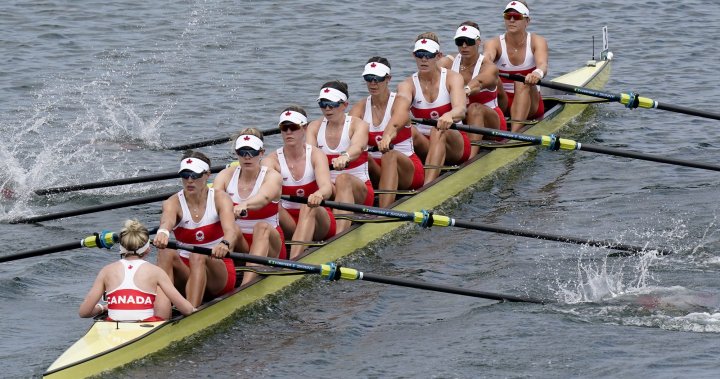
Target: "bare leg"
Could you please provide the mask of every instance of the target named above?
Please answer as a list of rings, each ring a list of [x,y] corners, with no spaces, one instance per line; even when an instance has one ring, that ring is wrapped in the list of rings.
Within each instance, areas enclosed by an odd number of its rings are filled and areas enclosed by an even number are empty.
[[[304,204],[301,208],[297,226],[295,232],[292,236],[293,240],[298,241],[315,241],[323,239],[328,233],[330,226],[330,219],[324,207],[317,207],[311,208]],[[290,252],[290,259],[297,259],[305,250],[307,246],[299,245],[292,245]]]
[[[249,252],[250,255],[261,256],[273,258],[278,258],[281,246],[280,233],[273,227],[265,222],[259,222],[255,224],[253,231],[253,242]],[[257,274],[249,272],[244,272],[241,285],[245,285],[253,280],[257,277]],[[253,266],[258,265],[253,263],[245,263],[249,266]]]
[[[382,161],[382,173],[380,179],[379,189],[393,191],[399,189],[407,189],[411,186],[415,168],[411,159],[402,153],[393,150],[383,154]],[[393,193],[379,194],[379,207],[387,207],[395,201],[396,195]]]
[[[362,204],[367,194],[367,188],[361,180],[349,174],[342,174],[337,177],[335,184],[335,201],[340,202],[359,204]],[[340,233],[350,227],[351,223],[349,220],[336,220],[337,232]],[[345,211],[339,210],[335,210],[335,214],[352,213]]]

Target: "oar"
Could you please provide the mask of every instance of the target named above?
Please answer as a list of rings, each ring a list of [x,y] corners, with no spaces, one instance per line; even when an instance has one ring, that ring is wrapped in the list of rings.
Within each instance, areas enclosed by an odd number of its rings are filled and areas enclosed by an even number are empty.
[[[612,93],[584,87],[574,86],[547,80],[541,80],[536,84],[546,87],[567,92],[575,93],[605,99],[623,104],[629,108],[652,108],[684,114],[720,120],[720,114],[706,111],[699,110],[687,107],[669,104],[664,104],[650,98],[640,96],[636,93]],[[500,73],[499,76],[516,81],[525,82],[525,77],[521,75]]]
[[[222,137],[206,140],[188,144],[175,146],[166,148],[166,149],[179,151],[209,146],[216,145],[232,141],[232,136],[228,136],[226,137]],[[280,129],[278,128],[271,129],[260,131],[265,136],[280,134]]]
[[[86,214],[110,210],[137,205],[156,202],[164,200],[171,196],[177,192],[168,193],[140,198],[101,205],[88,207],[75,210],[37,216],[34,216],[9,220],[8,223],[12,224],[27,223],[32,223],[52,220]]]
[[[109,231],[103,231],[86,237],[78,241],[71,242],[43,248],[25,251],[0,257],[0,263],[18,260],[26,258],[36,257],[54,253],[72,250],[83,247],[92,248],[103,248],[110,249],[113,245],[119,241],[119,234]],[[151,236],[157,232],[158,226],[147,230]]]
[[[35,195],[44,195],[69,192],[83,190],[93,189],[124,185],[173,179],[178,179],[180,175],[175,171],[171,172],[167,172],[150,175],[126,178],[89,183],[76,185],[56,187],[34,190]],[[228,166],[226,165],[217,165],[210,168],[211,173],[218,173]]]
[[[413,222],[425,227],[436,226],[451,226],[463,228],[532,238],[554,241],[571,243],[639,253],[645,251],[656,250],[662,255],[673,253],[670,249],[665,248],[643,247],[624,244],[609,240],[595,240],[576,237],[559,235],[536,231],[504,227],[480,223],[469,222],[455,219],[447,216],[439,215],[424,211],[420,212],[407,212],[396,210],[330,201],[322,201],[321,205],[331,208],[344,210],[359,213],[364,213],[400,219]],[[306,204],[308,198],[283,195],[284,200]]]
[[[450,128],[462,131],[489,136],[501,137],[511,139],[529,142],[535,145],[547,146],[551,150],[580,150],[615,156],[625,157],[630,158],[687,167],[703,169],[715,171],[720,171],[720,165],[670,158],[618,149],[583,143],[572,140],[560,138],[554,135],[535,136],[502,131],[495,129],[483,128],[455,124]],[[424,119],[413,120],[412,121],[429,125],[435,125],[438,120]]]
[[[349,280],[361,280],[433,291],[494,300],[511,302],[546,303],[546,301],[527,297],[521,297],[481,291],[449,286],[378,275],[371,273],[365,273],[353,268],[344,267],[331,263],[320,265],[307,264],[295,261],[277,259],[238,253],[229,253],[230,257],[236,260],[276,267],[303,271],[313,274],[318,274],[325,279],[332,280],[344,279]],[[172,249],[180,249],[206,255],[211,255],[211,249],[170,241],[167,246]]]

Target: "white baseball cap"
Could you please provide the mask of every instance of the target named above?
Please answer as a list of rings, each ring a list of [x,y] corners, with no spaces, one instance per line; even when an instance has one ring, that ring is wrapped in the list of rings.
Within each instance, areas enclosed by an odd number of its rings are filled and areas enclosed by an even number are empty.
[[[249,147],[255,150],[262,150],[264,145],[263,141],[259,138],[253,135],[241,135],[236,139],[235,146],[235,151],[243,147]]]
[[[321,89],[319,96],[316,100],[326,99],[331,101],[340,102],[347,102],[347,96],[341,91],[334,88],[329,87],[325,87]]]
[[[287,110],[289,111],[282,112],[279,118],[278,126],[279,125],[287,121],[299,125],[303,125],[307,124],[307,117],[301,113],[291,110]]]
[[[383,77],[390,75],[390,68],[386,65],[382,63],[378,62],[371,62],[366,64],[362,75],[374,75],[378,76]]]
[[[505,9],[503,13],[507,13],[508,11],[513,10],[527,17],[531,16],[530,15],[529,9],[522,3],[518,1],[511,1],[505,8]]]
[[[466,37],[472,39],[476,39],[480,38],[480,31],[476,28],[472,26],[468,25],[461,25],[457,30],[455,36],[452,38],[456,39],[462,37]]]
[[[420,50],[422,50],[427,51],[431,53],[435,53],[440,51],[440,45],[436,42],[433,40],[425,38],[416,41],[413,52]]]
[[[208,164],[200,159],[196,158],[188,158],[182,160],[178,172],[179,173],[185,170],[189,170],[198,174],[203,173],[211,170]]]

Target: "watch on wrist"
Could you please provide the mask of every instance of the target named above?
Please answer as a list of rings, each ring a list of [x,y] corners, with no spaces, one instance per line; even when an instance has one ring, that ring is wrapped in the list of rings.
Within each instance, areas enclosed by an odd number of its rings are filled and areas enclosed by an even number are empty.
[[[229,241],[228,241],[224,239],[219,242],[225,245],[229,248],[230,248],[230,244]]]

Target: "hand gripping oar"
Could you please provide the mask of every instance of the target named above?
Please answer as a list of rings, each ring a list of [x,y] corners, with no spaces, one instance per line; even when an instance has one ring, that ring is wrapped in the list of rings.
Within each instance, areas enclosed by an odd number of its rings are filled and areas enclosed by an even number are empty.
[[[180,175],[175,171],[171,172],[168,172],[150,175],[126,178],[75,185],[48,188],[44,189],[40,189],[33,191],[36,195],[44,195],[69,192],[83,190],[93,189],[124,185],[173,179],[178,179]],[[217,165],[210,168],[210,173],[218,173],[228,166],[226,165]]]
[[[365,273],[353,268],[343,267],[332,262],[321,265],[306,264],[301,262],[271,258],[231,252],[227,255],[236,260],[289,269],[303,271],[308,273],[317,274],[328,280],[361,280],[387,284],[420,289],[493,300],[512,302],[525,302],[542,304],[547,302],[538,299],[493,293],[443,285],[390,277],[369,273]],[[204,255],[211,255],[211,249],[170,241],[167,246],[172,249],[180,249]]]
[[[32,223],[52,220],[86,214],[127,207],[161,201],[166,199],[176,193],[176,191],[173,192],[140,198],[100,205],[83,208],[75,210],[43,215],[12,219],[7,222],[11,224],[28,223]]]
[[[181,151],[196,148],[209,146],[216,145],[232,141],[232,135],[227,137],[221,137],[213,139],[182,145],[175,146],[166,148],[166,149],[171,150]],[[270,129],[261,131],[264,136],[268,136],[278,134],[280,134],[280,130],[281,129],[277,128]]]
[[[696,168],[714,171],[720,171],[720,165],[676,159],[612,148],[597,145],[582,143],[572,140],[560,138],[554,135],[533,136],[526,134],[520,134],[492,129],[461,125],[454,124],[451,128],[469,133],[480,134],[486,136],[491,136],[523,141],[529,142],[534,145],[540,145],[548,147],[551,150],[580,150],[615,156],[625,157],[630,158],[687,167]],[[425,119],[414,119],[411,121],[428,125],[436,125],[437,120]]]
[[[547,80],[540,80],[537,85],[567,92],[580,94],[605,99],[623,104],[628,108],[654,108],[667,111],[713,119],[720,120],[720,114],[689,108],[687,107],[661,103],[655,100],[645,97],[640,96],[636,93],[632,92],[628,93],[618,93],[616,94],[584,87],[574,86]],[[501,77],[521,82],[525,82],[525,77],[521,75],[500,73]]]
[[[396,210],[330,201],[322,201],[321,205],[326,207],[359,213],[363,213],[395,218],[416,223],[424,227],[439,226],[451,226],[463,228],[539,239],[600,247],[637,253],[648,251],[657,251],[661,255],[673,253],[669,248],[642,247],[624,244],[608,240],[595,240],[569,236],[558,235],[535,231],[503,227],[480,223],[468,222],[441,215],[437,215],[427,211],[417,212],[407,212]],[[306,204],[308,198],[282,195],[284,200]]]

